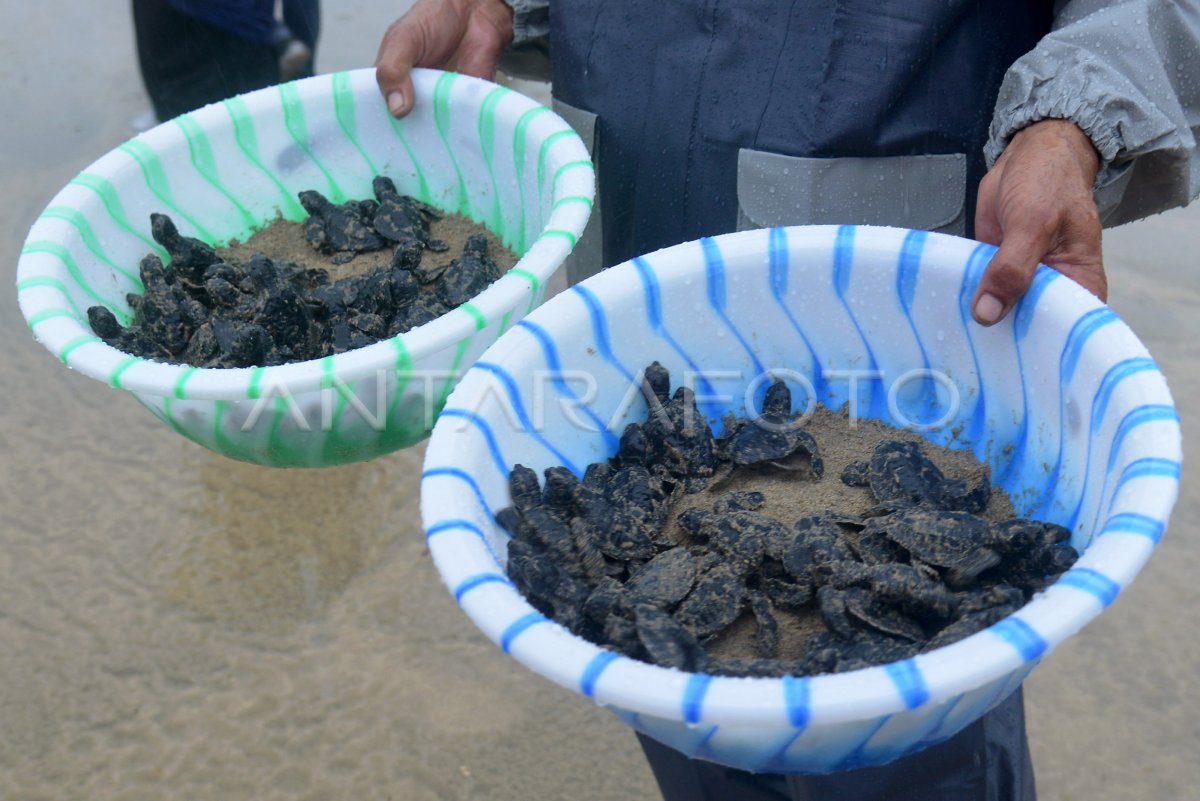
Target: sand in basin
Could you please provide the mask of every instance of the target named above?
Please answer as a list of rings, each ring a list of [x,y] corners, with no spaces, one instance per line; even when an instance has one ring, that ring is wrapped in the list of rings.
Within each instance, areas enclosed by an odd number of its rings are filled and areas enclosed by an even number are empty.
[[[305,239],[305,223],[277,218],[256,231],[243,242],[235,240],[217,251],[225,261],[244,262],[257,253],[276,261],[288,261],[302,266],[325,269],[333,282],[345,276],[367,272],[390,263],[394,248],[386,247],[376,251],[357,254],[350,262],[340,265],[331,264],[330,257],[315,251]],[[483,226],[459,214],[444,214],[430,224],[430,239],[444,241],[450,247],[444,252],[425,251],[422,256],[421,271],[436,272],[462,253],[465,242],[472,235],[481,233],[487,238],[489,256],[505,272],[517,262],[518,256],[504,246],[494,233]]]
[[[952,450],[929,443],[911,431],[893,428],[875,420],[858,419],[853,422],[845,410],[836,411],[818,405],[803,428],[816,439],[824,465],[823,477],[817,480],[806,470],[783,472],[736,471],[728,480],[700,493],[684,496],[673,509],[668,533],[676,540],[685,540],[687,536],[674,521],[680,513],[694,507],[710,508],[717,497],[736,490],[760,491],[766,499],[758,512],[772,517],[789,526],[798,519],[828,511],[856,515],[865,513],[876,502],[868,489],[848,486],[840,480],[841,471],[851,462],[868,460],[879,442],[887,440],[915,441],[947,477],[965,479],[971,487],[986,474],[987,469],[967,450]],[[813,610],[796,613],[774,608],[780,634],[779,659],[794,660],[803,657],[805,641],[813,634],[826,629],[814,605]],[[751,613],[747,612],[706,647],[718,661],[735,657],[752,658],[757,656],[755,641],[757,626]],[[994,487],[991,499],[982,516],[991,519],[1004,519],[1014,516],[1011,501],[1003,491]]]

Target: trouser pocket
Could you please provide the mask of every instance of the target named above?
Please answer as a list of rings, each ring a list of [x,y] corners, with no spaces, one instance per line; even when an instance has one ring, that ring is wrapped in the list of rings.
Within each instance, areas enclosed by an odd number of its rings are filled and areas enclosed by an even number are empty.
[[[800,224],[861,224],[884,225],[965,235],[967,160],[964,154],[853,158],[819,158],[787,156],[758,150],[740,149],[737,168],[738,230]]]

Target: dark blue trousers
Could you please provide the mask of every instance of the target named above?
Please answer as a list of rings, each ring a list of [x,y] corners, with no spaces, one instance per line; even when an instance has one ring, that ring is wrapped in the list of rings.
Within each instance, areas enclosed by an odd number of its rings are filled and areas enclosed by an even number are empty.
[[[1032,767],[1025,731],[1022,693],[1020,688],[994,709],[946,741],[886,765],[821,776],[785,776],[751,773],[685,757],[681,753],[642,734],[637,735],[654,773],[665,801],[1033,801],[1036,797]]]

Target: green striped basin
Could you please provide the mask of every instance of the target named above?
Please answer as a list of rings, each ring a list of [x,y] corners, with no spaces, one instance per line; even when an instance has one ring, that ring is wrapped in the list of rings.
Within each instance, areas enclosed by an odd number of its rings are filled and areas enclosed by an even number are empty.
[[[36,339],[69,367],[132,394],[178,433],[229,457],[274,466],[326,466],[371,458],[419,442],[428,432],[460,374],[501,334],[542,301],[546,281],[561,265],[588,221],[594,193],[594,173],[583,144],[566,123],[548,109],[511,90],[467,76],[429,70],[415,70],[416,105],[412,114],[398,122],[388,114],[371,69],[322,76],[254,92],[185,115],[132,139],[95,162],[60,191],[32,227],[19,259],[17,287],[20,305]],[[322,359],[264,368],[200,369],[149,361],[114,350],[94,336],[85,318],[88,306],[106,304],[123,322],[131,318],[126,293],[142,291],[136,266],[148,251],[165,255],[148,234],[150,212],[170,213],[183,233],[217,246],[245,236],[276,217],[303,219],[296,193],[314,187],[336,201],[371,196],[371,178],[381,173],[392,177],[400,190],[447,212],[459,212],[488,227],[522,258],[504,277],[466,304],[417,329],[373,345]]]

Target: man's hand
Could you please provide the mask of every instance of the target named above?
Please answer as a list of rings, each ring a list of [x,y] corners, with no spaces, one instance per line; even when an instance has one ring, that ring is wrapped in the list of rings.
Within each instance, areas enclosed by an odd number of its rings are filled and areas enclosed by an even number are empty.
[[[392,115],[402,117],[412,109],[414,94],[410,73],[413,67],[432,67],[448,69],[481,78],[493,79],[500,54],[513,40],[513,11],[503,0],[419,0],[409,11],[391,25],[385,34],[376,59],[377,80]]]
[[[1030,286],[1037,263],[1045,263],[1072,279],[1104,301],[1108,290],[1102,261],[1100,220],[1092,191],[1100,160],[1089,138],[1072,122],[1047,118],[1017,132],[979,186],[975,222],[976,238],[1000,246],[985,270],[972,303],[973,317],[982,325],[992,325],[1004,317]]]

